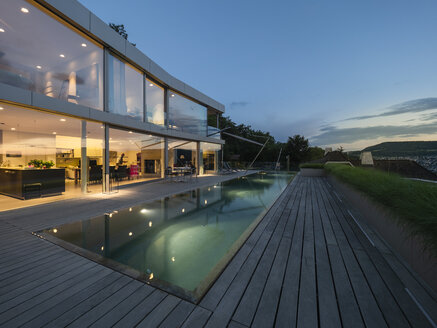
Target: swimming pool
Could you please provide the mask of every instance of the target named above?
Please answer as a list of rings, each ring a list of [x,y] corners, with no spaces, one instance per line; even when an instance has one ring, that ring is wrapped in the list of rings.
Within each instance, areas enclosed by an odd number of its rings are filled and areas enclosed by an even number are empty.
[[[67,224],[42,231],[39,235],[60,245],[122,272],[191,301],[197,302],[217,277],[265,213],[278,197],[292,178],[292,174],[272,172],[273,173],[258,173],[175,195],[85,220]]]

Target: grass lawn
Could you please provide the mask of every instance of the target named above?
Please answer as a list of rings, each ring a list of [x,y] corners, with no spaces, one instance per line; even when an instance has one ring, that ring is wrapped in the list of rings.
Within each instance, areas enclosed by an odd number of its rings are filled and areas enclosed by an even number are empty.
[[[397,216],[400,222],[406,224],[410,229],[412,234],[420,236],[425,241],[425,246],[437,255],[437,184],[430,183],[405,179],[395,174],[390,174],[370,168],[359,168],[336,164],[328,164],[324,166],[328,172],[343,182],[366,194],[375,201],[385,206]]]

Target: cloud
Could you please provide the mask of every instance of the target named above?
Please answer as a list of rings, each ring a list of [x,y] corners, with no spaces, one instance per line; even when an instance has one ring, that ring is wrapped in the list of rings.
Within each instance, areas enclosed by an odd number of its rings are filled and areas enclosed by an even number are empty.
[[[374,115],[370,115],[360,116],[349,118],[342,121],[361,120],[372,118],[390,116],[408,113],[415,113],[435,109],[437,109],[437,98],[431,98],[426,98],[416,99],[404,102],[391,106],[387,108],[388,110],[382,113]]]
[[[432,123],[421,125],[386,126],[359,127],[355,128],[333,128],[329,130],[326,130],[320,134],[315,136],[310,139],[313,144],[321,145],[336,144],[343,144],[366,140],[370,140],[383,137],[383,138],[398,137],[410,137],[422,134],[437,134],[437,122]]]
[[[249,102],[245,101],[234,101],[230,103],[230,108],[234,109],[238,107],[245,107],[250,104]]]

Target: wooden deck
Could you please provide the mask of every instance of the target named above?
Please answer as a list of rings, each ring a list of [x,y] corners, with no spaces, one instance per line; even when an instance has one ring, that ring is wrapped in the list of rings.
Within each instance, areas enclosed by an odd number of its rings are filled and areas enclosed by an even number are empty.
[[[437,317],[436,297],[385,244],[359,217],[331,187],[324,178],[306,178],[298,176],[287,188],[235,256],[199,304],[195,305],[135,280],[54,245],[31,234],[32,229],[51,226],[56,222],[74,219],[74,213],[66,210],[60,215],[43,217],[48,208],[36,208],[33,212],[29,209],[0,214],[0,327],[7,327],[112,327],[272,327],[436,327]],[[85,213],[84,203],[73,203],[78,213]]]

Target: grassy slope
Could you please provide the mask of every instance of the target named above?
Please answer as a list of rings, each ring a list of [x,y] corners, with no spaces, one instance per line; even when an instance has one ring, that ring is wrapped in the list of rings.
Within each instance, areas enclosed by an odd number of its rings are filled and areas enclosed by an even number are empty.
[[[426,183],[424,182],[407,180],[393,174],[389,174],[371,169],[356,168],[343,165],[327,164],[325,169],[340,180],[354,187],[367,195],[375,201],[387,207],[398,217],[400,222],[408,225],[411,230],[412,234],[419,235],[424,239],[426,247],[430,249],[437,255],[437,184]]]

